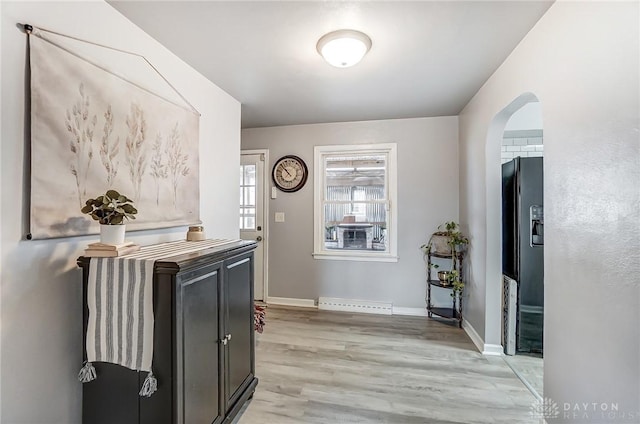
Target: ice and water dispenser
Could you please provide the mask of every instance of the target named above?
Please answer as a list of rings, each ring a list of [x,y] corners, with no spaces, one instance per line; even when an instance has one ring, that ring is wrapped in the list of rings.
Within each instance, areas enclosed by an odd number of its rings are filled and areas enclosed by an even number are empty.
[[[530,208],[530,244],[532,247],[544,245],[544,220],[543,205],[532,205]]]

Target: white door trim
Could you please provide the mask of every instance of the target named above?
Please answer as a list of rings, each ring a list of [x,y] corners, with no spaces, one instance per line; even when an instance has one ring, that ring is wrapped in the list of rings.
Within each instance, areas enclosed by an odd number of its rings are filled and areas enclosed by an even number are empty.
[[[248,150],[241,150],[241,155],[264,154],[263,178],[263,191],[264,195],[263,208],[263,250],[264,254],[263,267],[263,278],[264,282],[263,293],[263,299],[265,302],[268,297],[268,276],[269,262],[268,258],[269,246],[269,223],[270,219],[269,212],[269,202],[271,197],[270,182],[270,174],[271,174],[268,149],[252,149]]]

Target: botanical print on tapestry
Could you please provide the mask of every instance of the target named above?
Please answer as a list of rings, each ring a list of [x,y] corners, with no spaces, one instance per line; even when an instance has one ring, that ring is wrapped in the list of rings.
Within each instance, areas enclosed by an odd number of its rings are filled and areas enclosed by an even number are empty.
[[[33,238],[47,238],[98,233],[99,227],[90,217],[79,212],[87,199],[102,195],[109,189],[114,189],[134,200],[138,213],[136,220],[127,222],[128,230],[168,227],[199,223],[199,177],[198,154],[199,118],[197,114],[160,97],[37,36],[30,36],[31,92],[31,211],[30,230]]]

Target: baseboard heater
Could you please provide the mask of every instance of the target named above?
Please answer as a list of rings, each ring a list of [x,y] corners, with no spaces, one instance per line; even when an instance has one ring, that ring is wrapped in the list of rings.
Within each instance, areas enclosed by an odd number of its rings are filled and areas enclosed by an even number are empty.
[[[391,303],[338,298],[319,297],[318,302],[318,309],[325,310],[375,314],[392,315],[392,305]]]

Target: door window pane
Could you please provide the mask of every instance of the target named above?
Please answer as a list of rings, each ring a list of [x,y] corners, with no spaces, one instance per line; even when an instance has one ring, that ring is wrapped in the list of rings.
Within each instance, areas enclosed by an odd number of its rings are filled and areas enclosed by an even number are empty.
[[[256,202],[256,188],[254,187],[244,187],[244,206],[255,206]]]
[[[254,165],[245,165],[244,168],[244,185],[247,186],[255,186],[256,182],[255,180],[256,166]]]
[[[250,230],[255,229],[256,184],[256,165],[240,165],[240,230]]]

